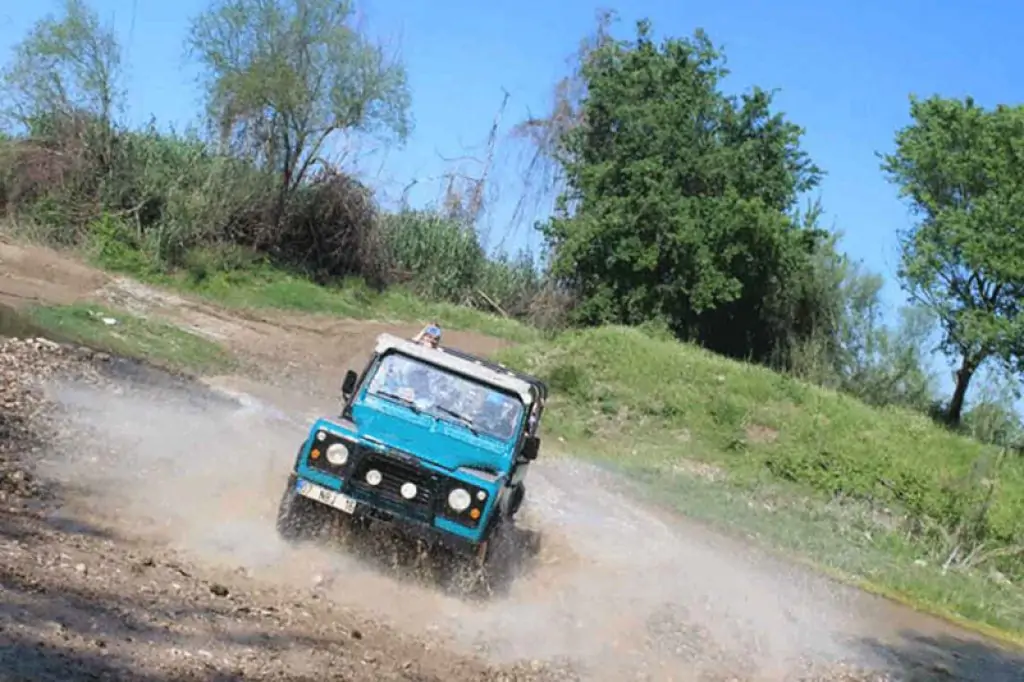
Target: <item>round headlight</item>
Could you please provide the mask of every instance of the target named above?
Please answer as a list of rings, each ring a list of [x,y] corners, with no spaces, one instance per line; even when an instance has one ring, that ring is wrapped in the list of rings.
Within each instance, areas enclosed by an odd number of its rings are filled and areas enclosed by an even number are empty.
[[[340,443],[334,443],[329,446],[326,451],[326,458],[333,466],[343,466],[347,461],[349,456],[349,452],[346,446]]]
[[[465,510],[470,506],[471,498],[469,492],[462,488],[455,488],[449,493],[448,500],[448,505],[457,512],[461,512]]]
[[[406,482],[401,486],[400,491],[403,498],[410,500],[414,499],[416,496],[418,491],[416,485],[410,482]]]
[[[372,486],[376,486],[380,484],[382,480],[382,476],[381,472],[375,469],[372,469],[367,472],[365,477],[367,482]]]

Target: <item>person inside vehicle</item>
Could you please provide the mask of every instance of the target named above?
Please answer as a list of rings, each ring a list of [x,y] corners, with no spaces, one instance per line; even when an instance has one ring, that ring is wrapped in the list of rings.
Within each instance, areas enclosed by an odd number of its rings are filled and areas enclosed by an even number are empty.
[[[442,332],[439,326],[435,323],[431,323],[425,327],[413,338],[414,342],[433,348],[437,348],[440,344],[442,336]]]
[[[532,406],[528,420],[528,425],[527,427],[529,435],[534,436],[537,434],[537,429],[541,410],[543,407],[543,402],[539,397]]]
[[[476,421],[479,421],[485,430],[502,438],[510,438],[515,430],[515,406],[513,402],[498,392],[492,391],[488,395],[478,414]]]

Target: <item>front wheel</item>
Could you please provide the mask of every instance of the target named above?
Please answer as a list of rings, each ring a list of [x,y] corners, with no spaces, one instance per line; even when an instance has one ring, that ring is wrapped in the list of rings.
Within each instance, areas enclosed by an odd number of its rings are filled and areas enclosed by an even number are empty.
[[[516,554],[516,528],[513,521],[510,519],[497,522],[488,539],[483,554],[477,556],[482,568],[490,574],[501,574],[508,569]]]
[[[515,487],[512,493],[512,498],[509,507],[509,517],[512,517],[516,516],[524,501],[526,492],[525,483],[519,482]]]
[[[316,503],[300,495],[295,488],[295,480],[293,476],[285,489],[279,504],[276,520],[276,530],[281,538],[290,542],[298,541],[310,537],[316,529],[317,510],[315,507]]]

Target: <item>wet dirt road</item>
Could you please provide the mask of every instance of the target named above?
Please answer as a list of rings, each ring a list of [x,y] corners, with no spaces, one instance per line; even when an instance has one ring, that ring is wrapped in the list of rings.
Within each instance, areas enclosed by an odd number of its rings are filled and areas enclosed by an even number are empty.
[[[532,471],[524,521],[543,537],[540,553],[526,561],[513,581],[487,600],[472,600],[447,587],[422,564],[384,544],[383,536],[340,546],[287,547],[273,532],[273,514],[295,449],[316,409],[311,398],[301,405],[273,404],[268,398],[279,391],[215,393],[134,385],[117,392],[67,384],[53,387],[53,396],[72,413],[78,433],[92,433],[106,451],[90,446],[56,457],[49,472],[89,491],[93,513],[113,519],[130,533],[158,538],[208,564],[245,572],[270,585],[305,586],[323,599],[366,614],[410,635],[426,633],[439,647],[494,663],[568,664],[583,680],[626,680],[962,679],[983,682],[1010,682],[1022,679],[1021,659],[984,644],[944,624],[836,584],[682,520],[651,510],[619,493],[605,473],[567,457],[547,458]],[[914,635],[900,631],[913,624]]]

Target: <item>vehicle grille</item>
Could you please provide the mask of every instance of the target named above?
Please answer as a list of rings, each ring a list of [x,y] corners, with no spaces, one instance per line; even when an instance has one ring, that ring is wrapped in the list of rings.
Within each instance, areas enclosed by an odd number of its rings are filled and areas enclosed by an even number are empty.
[[[354,473],[350,479],[350,483],[364,490],[371,491],[385,498],[404,505],[410,504],[425,510],[431,508],[440,476],[413,463],[405,462],[397,458],[379,453],[372,453],[363,458],[358,464]],[[405,482],[411,482],[417,486],[417,496],[412,500],[407,500],[401,496],[400,489]],[[382,473],[382,482],[376,486],[370,486],[365,480],[366,472],[372,469],[376,469]]]

